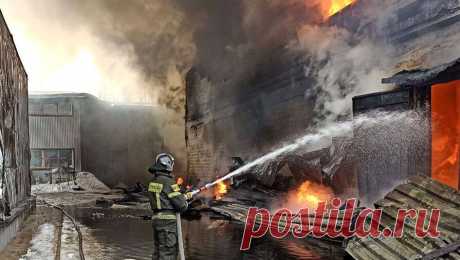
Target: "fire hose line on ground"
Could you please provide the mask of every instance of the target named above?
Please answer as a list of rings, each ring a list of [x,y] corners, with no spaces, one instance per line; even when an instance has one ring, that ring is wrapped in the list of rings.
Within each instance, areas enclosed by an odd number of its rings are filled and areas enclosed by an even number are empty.
[[[76,231],[78,235],[79,245],[79,252],[80,258],[81,260],[85,260],[85,258],[83,248],[83,237],[80,228],[73,217],[66,211],[61,207],[50,203],[44,200],[40,200],[39,202],[42,202],[47,205],[56,209],[60,210],[64,215],[70,219],[73,224]]]

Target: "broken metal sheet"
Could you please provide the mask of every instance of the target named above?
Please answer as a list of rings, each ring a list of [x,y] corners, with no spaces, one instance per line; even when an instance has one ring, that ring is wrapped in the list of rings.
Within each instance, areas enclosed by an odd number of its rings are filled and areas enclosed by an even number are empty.
[[[285,154],[278,157],[276,159],[270,160],[264,163],[253,167],[250,171],[259,183],[269,187],[273,186],[277,177],[280,173],[280,171],[284,166],[288,166],[294,178],[299,180],[310,179],[321,183],[322,175],[322,168],[324,163],[330,160],[329,155],[329,148],[320,148],[322,149],[311,151],[306,151],[300,150],[293,153]]]
[[[322,171],[325,176],[332,178],[343,163],[344,160],[350,155],[350,151],[352,144],[352,139],[345,137],[338,138],[334,138],[330,149],[331,159],[329,162],[324,165]]]
[[[424,237],[426,238],[417,237],[414,232],[415,222],[413,219],[406,219],[405,231],[402,238],[383,237],[377,238],[365,237],[367,238],[354,238],[348,242],[346,250],[353,258],[358,260],[377,259],[421,259],[426,256],[430,256],[434,252],[444,252],[443,257],[447,256],[451,259],[460,259],[460,248],[455,248],[449,251],[444,249],[450,248],[460,240],[460,193],[446,185],[437,182],[427,177],[415,176],[410,179],[407,183],[399,185],[391,192],[386,195],[384,199],[375,203],[376,207],[383,209],[382,226],[393,228],[396,218],[398,209],[406,209],[410,208],[417,209],[441,209],[441,216],[438,230],[442,233],[439,238]]]
[[[447,82],[450,81],[455,80],[460,78],[459,74],[460,70],[460,59],[455,60],[455,61],[437,66],[430,69],[404,70],[400,72],[389,78],[382,79],[382,84],[395,84],[401,86],[424,86]]]

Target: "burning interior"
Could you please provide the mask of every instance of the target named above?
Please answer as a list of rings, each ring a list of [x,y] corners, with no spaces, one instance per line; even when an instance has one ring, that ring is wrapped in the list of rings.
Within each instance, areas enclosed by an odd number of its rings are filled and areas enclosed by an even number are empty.
[[[459,113],[458,108],[458,87],[460,83],[459,64],[458,60],[431,69],[408,71],[402,72],[391,78],[382,80],[387,83],[392,83],[399,84],[403,89],[407,89],[412,93],[419,92],[419,102],[423,105],[420,111],[427,119],[427,133],[425,137],[427,146],[425,146],[426,156],[424,161],[428,163],[426,170],[419,173],[427,175],[458,190],[460,188],[459,177],[459,172],[458,134],[459,128],[458,117]],[[416,98],[413,95],[407,98]]]
[[[431,159],[431,175],[434,179],[446,184],[456,189],[460,189],[459,146],[459,139],[460,123],[459,119],[460,111],[460,91],[460,81],[456,80],[450,82],[432,85],[431,90],[431,120],[432,124],[431,129],[432,150]]]

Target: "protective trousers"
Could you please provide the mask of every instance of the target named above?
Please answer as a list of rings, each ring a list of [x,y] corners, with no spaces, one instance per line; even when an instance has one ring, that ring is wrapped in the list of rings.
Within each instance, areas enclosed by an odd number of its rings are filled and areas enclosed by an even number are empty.
[[[168,219],[153,219],[154,250],[152,258],[154,260],[176,260],[178,251],[177,229],[177,225],[176,220]]]

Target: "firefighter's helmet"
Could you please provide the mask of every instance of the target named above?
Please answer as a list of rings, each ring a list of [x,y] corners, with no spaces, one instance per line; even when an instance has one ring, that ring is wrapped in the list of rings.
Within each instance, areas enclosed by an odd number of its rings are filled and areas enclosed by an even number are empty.
[[[155,161],[155,165],[154,167],[156,171],[172,172],[173,171],[174,163],[174,157],[170,154],[166,153],[162,153],[157,155]]]

